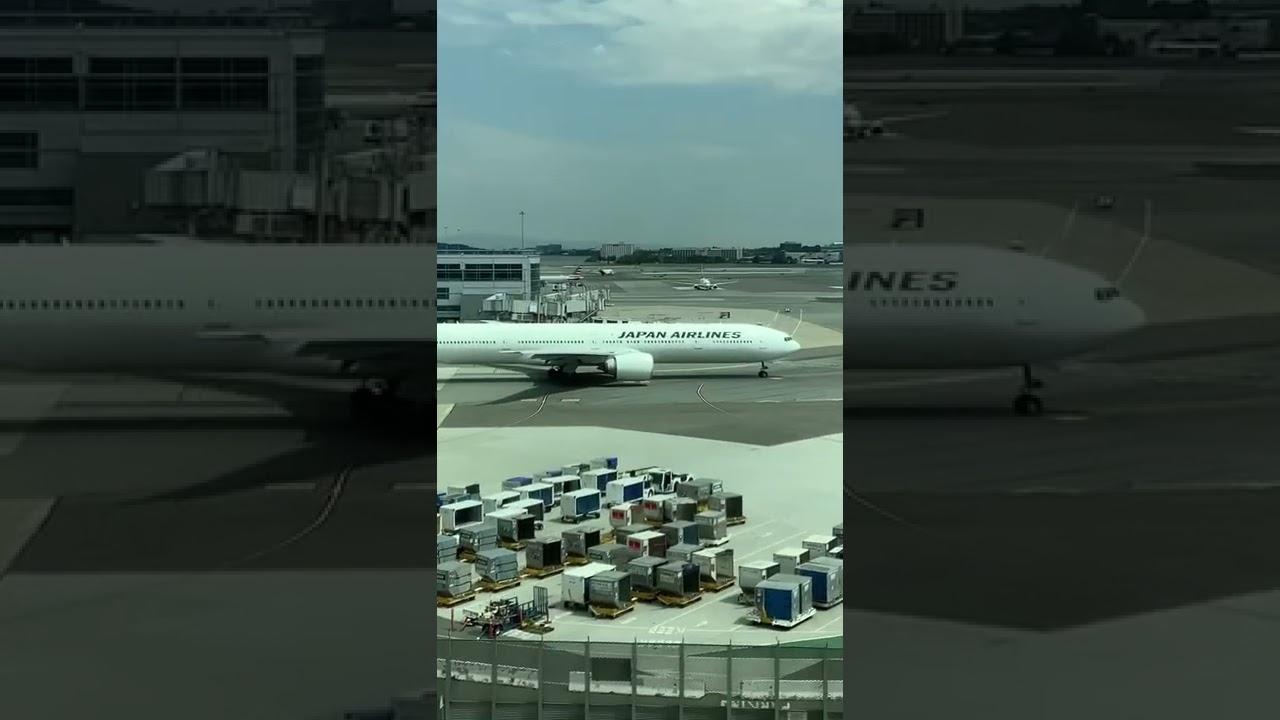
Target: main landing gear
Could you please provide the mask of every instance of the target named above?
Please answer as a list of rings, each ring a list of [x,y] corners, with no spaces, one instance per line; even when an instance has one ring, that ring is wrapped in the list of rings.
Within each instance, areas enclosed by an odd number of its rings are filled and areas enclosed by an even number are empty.
[[[767,378],[769,374],[767,365],[762,360],[761,365],[761,369],[758,373],[758,377],[762,378]]]
[[[1016,397],[1013,404],[1014,411],[1021,416],[1037,416],[1043,413],[1043,402],[1035,392],[1043,388],[1044,382],[1033,376],[1030,365],[1022,366],[1023,382],[1022,390]]]
[[[565,366],[557,365],[551,367],[548,371],[548,379],[554,382],[573,382],[577,377],[577,366]]]
[[[399,395],[400,384],[398,380],[380,379],[367,381],[353,392],[350,399],[352,413],[357,419],[382,422],[407,420],[413,416],[415,408],[413,403]]]

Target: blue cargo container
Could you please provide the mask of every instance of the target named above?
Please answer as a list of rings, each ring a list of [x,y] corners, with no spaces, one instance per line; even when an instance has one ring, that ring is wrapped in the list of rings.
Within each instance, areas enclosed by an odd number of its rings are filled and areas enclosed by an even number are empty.
[[[841,602],[843,598],[842,567],[832,564],[810,562],[800,565],[796,568],[797,574],[810,578],[812,582],[812,588],[813,606],[824,609],[832,607]]]
[[[544,512],[552,507],[554,503],[553,489],[551,485],[543,483],[533,483],[518,489],[522,499],[536,499],[542,502],[544,507]]]
[[[534,481],[529,477],[517,477],[508,479],[503,482],[503,490],[517,490],[522,487],[529,485]]]
[[[597,468],[584,471],[582,475],[583,483],[583,487],[593,487],[603,494],[605,493],[608,483],[617,480],[617,471],[613,470]]]
[[[598,517],[600,509],[600,494],[598,490],[592,489],[581,489],[565,493],[561,498],[562,519],[568,522],[576,522],[586,517]]]
[[[813,616],[814,612],[812,605],[812,580],[806,576],[800,576],[780,574],[757,583],[755,596],[759,622],[785,627],[791,627]]]
[[[610,469],[616,470],[619,468],[618,461],[618,457],[607,457],[606,460],[606,466]]]
[[[624,478],[610,481],[602,492],[605,496],[605,504],[610,507],[624,503],[640,501],[644,498],[645,483],[643,478]]]
[[[445,501],[446,497],[445,493],[437,492],[437,507],[438,511],[446,502]]]

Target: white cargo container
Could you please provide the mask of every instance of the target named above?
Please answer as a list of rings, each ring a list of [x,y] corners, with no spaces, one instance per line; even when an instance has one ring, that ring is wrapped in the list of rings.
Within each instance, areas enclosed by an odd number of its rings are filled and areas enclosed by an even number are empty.
[[[566,606],[576,606],[585,607],[589,601],[589,582],[591,578],[603,572],[613,571],[617,568],[609,564],[594,562],[582,566],[566,568],[562,577],[562,603]]]
[[[511,503],[521,498],[520,492],[507,490],[489,495],[482,496],[481,499],[485,513],[488,514],[505,507]]]
[[[482,503],[476,500],[466,500],[445,505],[440,508],[442,531],[447,532],[455,532],[460,528],[481,523],[485,517]]]
[[[566,493],[581,489],[581,478],[576,475],[560,475],[562,476],[551,477],[544,480],[544,482],[552,487],[552,500],[553,504],[559,502],[560,498]]]
[[[499,518],[515,518],[525,513],[522,509],[512,507],[508,508],[499,509],[485,514],[484,524],[496,526]]]
[[[605,489],[605,507],[611,507],[625,503],[639,502],[644,498],[645,482],[644,478],[624,478],[607,482]]]
[[[610,507],[609,517],[611,526],[615,528],[620,528],[643,523],[643,515],[640,503],[624,503]]]

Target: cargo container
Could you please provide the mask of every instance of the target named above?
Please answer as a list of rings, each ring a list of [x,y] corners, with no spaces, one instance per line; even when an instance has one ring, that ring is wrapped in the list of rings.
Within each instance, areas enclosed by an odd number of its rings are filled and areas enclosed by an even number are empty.
[[[528,568],[535,570],[541,570],[558,567],[564,565],[564,559],[562,550],[563,542],[561,538],[555,537],[545,537],[530,540],[526,545],[526,564]]]
[[[511,502],[520,499],[520,493],[510,490],[505,490],[493,494],[482,496],[481,499],[485,513],[487,514],[495,511],[501,509]]]
[[[690,544],[678,544],[667,548],[665,557],[668,561],[679,562],[693,563],[692,554],[702,549],[700,545]]]
[[[641,532],[646,532],[653,531],[654,526],[644,523],[638,523],[615,529],[615,541],[624,544],[631,536]]]
[[[720,481],[706,478],[698,478],[684,481],[676,485],[676,492],[678,496],[691,499],[700,505],[705,506],[709,501],[710,496],[721,489],[722,485]]]
[[[687,597],[697,594],[700,590],[699,573],[697,567],[689,563],[669,562],[658,567],[656,574],[659,591],[680,597]]]
[[[612,567],[621,567],[636,556],[628,547],[617,543],[603,543],[588,549],[587,554],[588,559],[593,562],[608,564]]]
[[[738,584],[743,592],[752,592],[761,581],[768,579],[780,572],[780,564],[772,561],[753,561],[740,564],[738,568]]]
[[[437,511],[446,503],[446,494],[442,492],[437,492],[436,495]]]
[[[696,501],[689,498],[679,497],[671,497],[664,500],[664,522],[681,521],[685,521],[692,522],[698,511],[698,506]]]
[[[498,537],[496,525],[473,525],[458,530],[458,537],[461,550],[473,554],[478,551],[493,548],[498,545]]]
[[[498,519],[516,517],[523,513],[519,509],[508,507],[504,507],[490,512],[486,512],[485,518],[483,524],[497,527]]]
[[[566,569],[563,575],[562,586],[562,603],[567,606],[586,606],[589,601],[589,582],[591,578],[603,572],[613,571],[615,568],[610,565],[601,563],[590,563],[583,566]]]
[[[632,603],[631,578],[629,572],[614,570],[609,570],[592,576],[588,581],[588,598],[591,604],[612,608],[626,608]]]
[[[643,514],[641,506],[638,502],[632,503],[629,502],[614,506],[610,508],[610,525],[615,528],[623,528],[628,526],[642,523]]]
[[[829,558],[830,557],[838,559],[843,560],[843,545],[833,548],[829,554]]]
[[[600,544],[600,530],[592,528],[579,528],[562,531],[563,548],[566,558],[570,556],[587,557],[587,552],[590,548]]]
[[[578,522],[586,518],[599,517],[600,505],[600,491],[593,489],[581,489],[565,493],[561,498],[561,519],[565,522]]]
[[[554,477],[548,478],[545,483],[551,485],[553,502],[559,502],[564,494],[581,489],[581,480],[579,476],[575,475],[561,475]]]
[[[517,516],[508,518],[499,518],[497,525],[499,543],[520,543],[533,538],[536,530],[534,517],[526,512]]]
[[[812,581],[808,577],[785,574],[780,574],[759,583],[756,588],[756,620],[761,623],[785,627],[791,627],[811,617],[815,614],[812,604]]]
[[[565,465],[561,467],[562,474],[565,476],[576,476],[581,477],[581,474],[585,471],[591,469],[590,463],[579,462]]]
[[[514,551],[500,548],[493,548],[476,552],[476,574],[483,580],[495,583],[502,583],[517,579],[520,574],[518,555]]]
[[[815,535],[806,537],[802,541],[802,545],[805,549],[810,550],[810,559],[826,556],[830,550],[838,545],[838,540],[835,536],[827,535]]]
[[[606,457],[599,459],[603,461],[601,466],[610,469],[619,470],[618,457]]]
[[[525,498],[511,503],[506,509],[518,510],[523,513],[527,513],[531,515],[538,521],[544,520],[546,507],[541,500],[536,498]]]
[[[828,609],[840,603],[843,599],[843,571],[842,566],[815,561],[800,565],[797,569],[797,574],[810,578],[812,582],[812,606],[822,609]]]
[[[607,483],[605,490],[605,499],[606,507],[610,507],[625,503],[638,502],[644,499],[645,484],[643,478],[624,478],[622,479],[615,479]]]
[[[444,532],[455,532],[464,527],[482,522],[484,518],[484,512],[482,502],[475,500],[467,500],[444,505],[440,509],[442,528]]]
[[[437,595],[445,597],[460,597],[472,591],[473,587],[472,568],[469,564],[456,561],[440,565],[437,569]]]
[[[718,586],[728,584],[734,580],[734,552],[731,547],[712,548],[702,549],[693,554],[693,564],[698,567],[701,581]]]
[[[646,556],[665,557],[666,537],[661,532],[653,531],[642,532],[627,537],[627,546],[635,556]]]
[[[780,564],[780,572],[783,574],[794,575],[797,567],[811,559],[809,551],[802,548],[787,548],[774,552],[773,560]]]
[[[476,483],[460,486],[447,486],[446,491],[448,495],[455,496],[474,496],[472,499],[478,498],[480,491],[480,485]]]
[[[725,513],[727,521],[731,524],[744,519],[742,495],[736,492],[721,492],[713,493],[708,502],[708,509],[721,511]]]
[[[832,535],[839,539],[839,545],[843,545],[843,523],[841,522],[833,527],[832,531]]]
[[[727,541],[727,517],[723,511],[713,510],[707,510],[697,514],[694,519],[699,529],[699,542],[706,544],[717,544]]]
[[[657,581],[657,568],[667,563],[666,559],[654,557],[639,557],[630,560],[625,567],[631,576],[631,586],[634,591],[649,592],[656,592],[658,588]]]
[[[544,483],[534,483],[523,487],[520,490],[521,497],[525,499],[536,499],[541,501],[544,506],[544,510],[549,510],[555,503],[554,489],[551,485]]]
[[[665,522],[664,512],[665,513],[664,503],[671,496],[663,495],[653,495],[642,500],[642,510],[645,522],[660,524]]]
[[[583,488],[596,489],[605,495],[608,484],[617,480],[618,476],[617,471],[605,468],[593,468],[588,470],[583,471],[581,475]]]
[[[533,483],[533,479],[530,477],[525,477],[521,476],[504,480],[503,485],[504,490],[510,490],[518,492],[519,488],[524,487]]]
[[[660,531],[665,535],[667,547],[683,544],[700,545],[700,529],[697,523],[685,521],[673,521],[660,526]]]
[[[459,548],[459,541],[457,537],[453,535],[436,535],[437,566],[441,566],[448,562],[452,562],[457,560]]]

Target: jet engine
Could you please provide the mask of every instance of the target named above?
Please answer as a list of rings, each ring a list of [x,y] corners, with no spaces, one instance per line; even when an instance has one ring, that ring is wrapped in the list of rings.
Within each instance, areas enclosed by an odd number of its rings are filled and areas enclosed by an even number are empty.
[[[650,354],[636,352],[623,354],[609,358],[601,368],[605,374],[609,375],[620,381],[647,381],[652,378],[654,366],[654,359]]]

